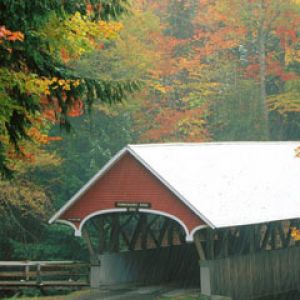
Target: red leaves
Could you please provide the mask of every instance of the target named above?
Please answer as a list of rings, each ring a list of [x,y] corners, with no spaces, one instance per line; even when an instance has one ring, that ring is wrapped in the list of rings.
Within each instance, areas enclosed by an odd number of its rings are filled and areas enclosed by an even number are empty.
[[[57,98],[50,98],[45,96],[41,96],[40,102],[43,108],[43,117],[48,120],[52,122],[57,122],[59,114],[62,112],[61,106],[60,106]],[[71,100],[72,102],[68,104],[68,110],[67,115],[71,117],[76,117],[81,116],[84,112],[84,104],[80,99],[76,99],[72,98]],[[66,101],[66,96],[62,98]]]
[[[70,109],[68,113],[68,116],[75,117],[81,116],[84,112],[84,106],[83,102],[79,99],[75,100],[74,101],[71,108]]]

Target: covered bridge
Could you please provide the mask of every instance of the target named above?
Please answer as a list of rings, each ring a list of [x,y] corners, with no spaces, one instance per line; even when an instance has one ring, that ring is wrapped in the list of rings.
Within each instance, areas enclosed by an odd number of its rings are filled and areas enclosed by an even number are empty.
[[[95,287],[106,280],[108,276],[122,280],[136,280],[140,278],[150,281],[154,278],[163,280],[158,273],[167,278],[180,274],[185,278],[189,272],[198,279],[199,274],[202,293],[207,295],[216,294],[229,296],[236,300],[244,300],[279,292],[298,289],[300,270],[300,255],[297,243],[292,237],[295,228],[299,228],[300,208],[300,159],[296,157],[295,150],[300,145],[296,142],[244,142],[238,143],[165,144],[129,145],[112,158],[89,182],[50,219],[50,223],[58,222],[69,225],[74,229],[76,236],[85,236],[90,251],[92,264],[92,283]],[[105,253],[119,253],[109,259],[105,258]],[[151,253],[152,262],[146,266],[147,258]],[[91,235],[95,232],[98,239],[96,244]],[[152,269],[156,261],[157,269]],[[179,268],[178,261],[182,263]]]

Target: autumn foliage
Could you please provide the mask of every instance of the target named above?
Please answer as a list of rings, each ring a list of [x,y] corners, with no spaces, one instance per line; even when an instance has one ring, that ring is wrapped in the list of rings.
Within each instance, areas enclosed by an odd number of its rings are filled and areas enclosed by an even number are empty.
[[[238,132],[238,128],[230,128],[236,121],[232,118],[245,118],[245,126],[252,126],[248,130],[253,133],[256,139],[271,139],[269,114],[279,119],[278,114],[287,114],[299,111],[299,65],[300,61],[299,42],[300,22],[299,3],[291,0],[287,1],[268,0],[264,2],[243,0],[214,0],[178,1],[166,0],[159,3],[143,1],[142,9],[153,12],[160,17],[161,31],[151,34],[158,57],[156,67],[149,72],[151,80],[148,90],[138,96],[143,99],[141,109],[137,112],[136,119],[144,121],[137,121],[137,128],[143,132],[141,141],[202,141],[214,139],[215,133],[219,134],[227,128],[233,132]],[[251,95],[247,91],[239,90],[241,87],[252,90],[250,104],[233,97],[246,98]],[[244,139],[254,139],[245,133]],[[246,113],[245,108],[254,110]],[[233,120],[227,120],[227,115]],[[231,104],[236,101],[236,105]]]

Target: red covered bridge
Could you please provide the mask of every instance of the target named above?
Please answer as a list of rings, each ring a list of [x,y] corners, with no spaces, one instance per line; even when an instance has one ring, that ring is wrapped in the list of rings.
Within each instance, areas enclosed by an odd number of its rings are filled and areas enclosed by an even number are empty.
[[[76,236],[84,236],[88,244],[94,267],[93,285],[97,285],[105,280],[105,275],[100,272],[106,267],[111,270],[112,259],[107,265],[103,253],[124,253],[125,258],[120,264],[120,255],[114,257],[117,262],[116,268],[123,268],[128,280],[144,277],[144,281],[150,280],[147,276],[153,266],[136,266],[140,255],[142,261],[151,252],[156,258],[156,262],[169,260],[165,277],[169,280],[176,272],[186,278],[188,269],[194,277],[200,272],[202,293],[207,294],[215,293],[230,296],[234,299],[251,299],[255,296],[273,292],[281,292],[287,285],[291,289],[295,289],[295,277],[282,284],[277,280],[270,282],[266,279],[264,286],[259,282],[246,284],[254,275],[246,272],[265,273],[266,278],[272,273],[286,273],[281,269],[271,269],[263,271],[259,268],[262,259],[296,259],[296,255],[291,248],[297,244],[291,237],[292,228],[299,226],[300,210],[300,160],[295,157],[294,151],[298,143],[285,143],[229,143],[133,145],[122,150],[51,218],[50,223],[57,222],[69,225],[74,228]],[[239,289],[241,278],[239,272],[243,273],[245,283],[243,289]],[[299,262],[293,265],[294,274],[300,274]],[[224,270],[232,274],[230,280],[224,280]],[[97,246],[91,236],[94,231],[98,239]],[[195,271],[196,261],[200,260],[200,270]],[[129,262],[135,264],[134,270],[129,268]],[[236,260],[238,256],[244,258],[242,262]],[[144,250],[145,255],[133,250]],[[103,267],[97,267],[100,258]],[[178,254],[182,265],[178,266]],[[125,254],[126,249],[134,255]],[[163,249],[158,253],[154,249]],[[172,266],[177,264],[176,268],[172,270]],[[172,253],[177,253],[172,259]]]

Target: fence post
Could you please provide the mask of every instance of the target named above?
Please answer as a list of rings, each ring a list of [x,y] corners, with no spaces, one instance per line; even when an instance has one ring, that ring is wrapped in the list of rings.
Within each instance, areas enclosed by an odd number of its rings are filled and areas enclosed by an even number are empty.
[[[30,278],[29,271],[30,273],[30,265],[27,263],[25,266],[25,279],[27,282]]]
[[[41,285],[42,283],[41,268],[41,264],[37,264],[37,275],[36,279],[37,285]]]

